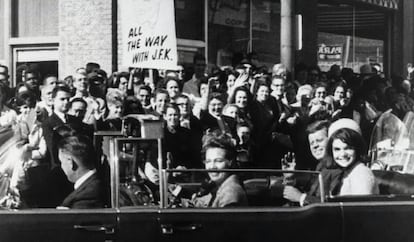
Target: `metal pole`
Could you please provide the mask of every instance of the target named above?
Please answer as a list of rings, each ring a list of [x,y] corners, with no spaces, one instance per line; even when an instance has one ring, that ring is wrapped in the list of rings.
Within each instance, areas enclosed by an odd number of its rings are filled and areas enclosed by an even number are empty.
[[[116,0],[112,0],[111,5],[112,3],[112,20],[111,18],[112,32],[112,72],[114,72],[118,70],[118,38],[118,24],[117,26],[118,20],[118,1]]]
[[[250,0],[249,5],[249,41],[248,48],[247,52],[250,53],[253,51],[253,19],[253,9],[252,11],[253,5],[252,0]]]
[[[205,57],[207,67],[209,62],[208,53],[208,18],[208,0],[204,0],[204,32],[205,46],[204,50],[205,54],[204,53]]]
[[[119,175],[119,158],[118,153],[119,155],[118,146],[118,140],[114,137],[110,137],[109,140],[109,146],[110,158],[109,162],[110,166],[111,186],[111,204],[113,208],[119,208],[119,188],[120,184]]]
[[[353,61],[352,68],[355,72],[355,66],[356,62],[355,64],[356,59],[355,55],[356,53],[355,48],[356,43],[355,34],[356,34],[355,27],[355,6],[353,6],[353,15],[352,32],[352,47],[353,59],[352,57]]]
[[[347,35],[346,40],[345,53],[343,67],[348,67],[349,56],[350,44],[351,38],[352,37],[348,36]]]
[[[9,70],[9,81],[11,86],[15,86],[17,85],[15,76],[15,69],[13,63],[13,58],[12,50],[10,44],[10,39],[12,36],[12,0],[5,0],[4,3],[4,10],[0,10],[1,14],[4,14],[4,46],[1,46],[0,48],[4,48],[4,58],[5,62],[4,64],[8,66]]]
[[[281,52],[281,63],[285,65],[288,71],[293,72],[294,64],[294,38],[293,34],[294,26],[294,0],[281,0],[281,31],[280,35],[281,49],[280,54]]]

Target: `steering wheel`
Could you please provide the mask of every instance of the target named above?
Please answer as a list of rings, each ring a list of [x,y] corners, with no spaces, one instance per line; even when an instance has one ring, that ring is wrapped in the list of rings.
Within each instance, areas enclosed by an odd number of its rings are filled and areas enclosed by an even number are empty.
[[[119,190],[120,192],[120,206],[145,206],[149,205],[156,204],[156,200],[155,200],[153,191],[150,188],[145,182],[146,181],[143,180],[135,182],[130,182],[122,183]]]

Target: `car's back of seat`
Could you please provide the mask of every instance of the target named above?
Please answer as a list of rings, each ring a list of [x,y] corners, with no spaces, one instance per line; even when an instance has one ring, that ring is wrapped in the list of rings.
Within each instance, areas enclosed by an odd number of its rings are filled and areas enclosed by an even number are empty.
[[[288,202],[283,197],[283,186],[280,180],[280,186],[274,184],[270,185],[271,184],[271,180],[270,176],[265,178],[255,178],[244,180],[243,184],[248,200],[249,206],[282,206]]]
[[[373,172],[376,178],[377,184],[379,185],[380,195],[388,195],[392,194],[399,195],[405,194],[406,195],[410,194],[414,194],[414,175],[410,174],[402,174],[397,172],[389,171],[374,170]]]

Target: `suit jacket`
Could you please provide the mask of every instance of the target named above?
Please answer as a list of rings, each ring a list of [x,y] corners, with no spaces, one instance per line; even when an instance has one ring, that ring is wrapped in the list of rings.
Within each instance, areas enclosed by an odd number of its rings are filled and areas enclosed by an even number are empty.
[[[105,203],[105,197],[104,192],[103,185],[96,172],[90,177],[76,189],[65,198],[61,205],[62,206],[72,208],[82,208],[80,209],[89,208],[100,208],[104,207]]]
[[[199,197],[194,198],[192,202],[195,207],[217,207],[240,206],[247,206],[248,202],[247,201],[247,196],[237,176],[233,174],[226,178],[226,179],[220,186],[216,188],[217,190],[211,192],[206,195]]]
[[[208,129],[212,130],[221,129],[217,119],[210,114],[206,111],[202,111],[200,115],[200,122],[202,127],[204,131]],[[222,114],[221,119],[223,122],[225,131],[230,134],[234,137],[237,137],[237,133],[236,128],[237,123],[235,119],[223,115]]]
[[[42,126],[46,143],[48,149],[48,153],[50,158],[50,163],[52,167],[59,166],[60,163],[58,159],[57,146],[59,140],[55,133],[56,128],[65,124],[54,112],[53,114],[46,119],[43,123]],[[74,116],[67,115],[66,123],[76,131],[82,134],[90,135],[91,131],[87,130],[86,125],[81,122],[83,121]]]

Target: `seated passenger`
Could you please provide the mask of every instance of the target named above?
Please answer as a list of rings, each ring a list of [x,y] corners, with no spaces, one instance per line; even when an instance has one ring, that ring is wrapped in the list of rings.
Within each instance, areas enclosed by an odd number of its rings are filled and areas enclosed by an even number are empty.
[[[327,146],[327,156],[334,161],[339,170],[339,171],[332,179],[329,192],[333,195],[363,195],[378,194],[378,187],[376,183],[375,178],[371,170],[362,163],[362,157],[364,154],[364,142],[358,125],[352,119],[340,119],[331,125],[329,132],[329,138]],[[343,122],[353,122],[353,124],[347,124]],[[341,127],[345,125],[345,129]]]
[[[327,133],[327,122],[319,123],[310,126],[308,130],[309,134],[309,142],[311,147],[312,155],[320,162],[315,170],[321,172],[326,193],[333,195],[366,195],[378,193],[378,188],[373,174],[370,169],[364,166],[361,158],[363,154],[364,146],[359,126],[355,121],[348,119],[340,119],[331,125]],[[300,192],[297,188],[290,186],[285,186],[284,191],[284,197],[289,200],[295,202],[299,202],[303,205],[320,201],[319,195],[319,181],[315,179],[308,192],[304,193]]]
[[[104,189],[101,181],[97,173],[95,160],[93,146],[89,139],[83,136],[74,135],[65,138],[59,143],[58,150],[58,154],[62,169],[70,182],[74,183],[74,191],[65,198],[60,207],[69,208],[97,208],[104,207],[105,203]]]
[[[184,200],[184,206],[195,207],[217,207],[240,206],[247,206],[247,198],[244,190],[236,174],[233,174],[229,172],[209,172],[208,175],[211,180],[212,188],[208,191],[196,193],[190,201]],[[204,162],[206,170],[227,169],[232,168],[235,161],[235,156],[236,152],[234,144],[230,136],[226,134],[218,134],[214,133],[204,137],[203,151],[205,154],[205,160]]]
[[[308,135],[309,147],[312,155],[314,159],[317,163],[315,170],[323,173],[327,168],[331,166],[326,158],[326,148],[328,140],[328,129],[331,122],[324,120],[320,121],[316,121],[312,123],[308,126],[306,131]],[[314,202],[320,201],[319,186],[319,181],[315,178],[311,179],[309,188],[304,194],[299,188],[288,185],[284,186],[283,195],[284,198],[292,202],[298,202],[302,205]]]

